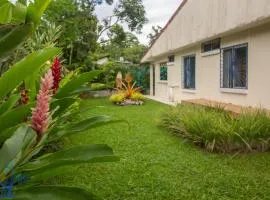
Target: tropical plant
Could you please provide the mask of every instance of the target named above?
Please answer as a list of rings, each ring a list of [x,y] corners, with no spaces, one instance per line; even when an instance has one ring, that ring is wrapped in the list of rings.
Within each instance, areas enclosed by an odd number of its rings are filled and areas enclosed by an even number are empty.
[[[121,76],[119,72],[115,80],[117,88],[116,87],[117,92],[118,93],[114,94],[110,97],[110,101],[116,104],[121,104],[125,102],[125,104],[132,104],[141,105],[145,99],[143,95],[140,92],[141,88],[140,87],[136,87],[136,82],[133,83],[133,79],[130,73],[127,73],[125,76],[124,82],[122,79],[122,74]]]
[[[125,76],[125,82],[127,83],[122,82],[122,84],[125,90],[126,98],[131,98],[131,96],[135,93],[140,91],[141,89],[140,87],[136,87],[136,82],[132,83],[133,81],[133,79],[130,73],[127,73]]]
[[[175,134],[193,142],[194,144],[210,151],[219,152],[234,152],[238,151],[243,152],[259,151],[261,152],[270,150],[270,117],[268,112],[262,109],[244,110],[238,117],[228,112],[221,108],[215,108],[187,105],[178,105],[176,108],[172,107],[162,113],[161,117],[160,124]]]
[[[102,83],[92,83],[91,86],[91,90],[95,91],[107,89],[106,85]]]
[[[126,94],[124,93],[115,93],[117,94],[113,94],[109,99],[112,103],[119,104],[123,102],[126,98]]]
[[[130,98],[131,99],[135,101],[144,101],[145,100],[145,96],[139,92],[136,92],[132,94]]]
[[[116,123],[110,117],[104,116],[100,116],[90,117],[80,121],[72,120],[76,113],[80,113],[76,108],[77,98],[80,93],[80,87],[98,75],[98,71],[86,73],[66,79],[61,84],[61,66],[59,61],[56,56],[60,53],[59,49],[53,47],[49,47],[36,51],[28,55],[23,59],[15,64],[6,71],[0,79],[0,154],[0,188],[1,198],[34,199],[47,199],[49,195],[53,199],[70,199],[75,194],[77,199],[94,199],[94,196],[88,192],[78,188],[59,186],[41,186],[40,181],[64,172],[58,168],[64,166],[83,163],[101,162],[114,161],[119,159],[113,155],[112,149],[105,145],[86,145],[72,148],[40,156],[39,153],[45,145],[51,143],[71,134],[77,134],[88,129],[109,123]],[[1,0],[0,15],[1,22],[9,25],[0,25],[0,31],[3,37],[0,38],[0,58],[3,59],[7,56],[29,37],[39,22],[40,18],[50,1],[40,0],[36,0],[33,2],[20,1],[13,5],[9,1]],[[53,66],[47,70],[40,82],[38,94],[36,98],[29,98],[26,90],[20,95],[20,87],[22,83],[26,84],[32,82],[31,78],[34,74],[39,73],[46,63],[54,58]],[[23,103],[17,104],[20,98]],[[22,17],[18,21],[18,13]],[[20,25],[12,24],[13,22],[20,23]],[[8,17],[5,17],[5,13],[9,13]],[[17,12],[18,6],[22,9]],[[4,49],[2,45],[8,45]],[[31,115],[31,119],[29,123],[29,115]],[[28,26],[32,27],[30,31]],[[9,195],[13,193],[14,197]]]

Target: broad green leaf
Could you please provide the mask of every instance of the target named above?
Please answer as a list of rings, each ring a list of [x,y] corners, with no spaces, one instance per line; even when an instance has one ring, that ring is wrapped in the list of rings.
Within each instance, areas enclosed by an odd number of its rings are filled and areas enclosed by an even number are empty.
[[[13,6],[12,20],[10,21],[14,24],[25,23],[27,12],[27,6],[19,2],[16,2],[15,6]]]
[[[29,97],[32,102],[35,98],[37,93],[37,89],[36,84],[38,79],[40,79],[40,73],[41,72],[37,71],[36,72],[32,74],[33,75],[27,77],[24,81],[25,88],[29,93]]]
[[[23,126],[21,125],[25,123],[21,123],[5,130],[1,131],[0,136],[1,134],[0,139],[0,147],[2,143],[3,144],[7,139],[11,137],[20,126]]]
[[[27,104],[29,105],[24,105],[8,112],[0,117],[0,128],[1,132],[0,133],[0,138],[3,131],[16,125],[21,122],[25,121],[30,114],[31,113],[31,109],[33,106],[33,104]]]
[[[5,142],[0,150],[0,175],[5,175],[11,172],[16,164],[20,160],[23,155],[25,150],[35,143],[36,139],[36,133],[27,125],[22,125],[22,126],[18,128],[12,137],[10,138]]]
[[[59,186],[35,186],[37,187],[26,188],[28,189],[15,190],[14,193],[15,199],[20,200],[31,200],[35,199],[42,200],[76,200],[74,199],[83,200],[98,200],[99,198],[85,190],[80,188],[71,187]]]
[[[100,71],[93,71],[89,72],[81,74],[74,78],[63,86],[63,87],[59,89],[58,93],[56,94],[55,98],[60,99],[65,97],[72,96],[72,92],[76,91],[79,87],[88,82],[92,80],[102,72]]]
[[[8,2],[6,2],[0,5],[0,24],[6,24],[11,22],[12,16],[12,11],[13,7],[12,3]]]
[[[33,22],[35,25],[36,27],[39,24],[41,17],[49,4],[50,4],[51,0],[35,0],[35,1],[30,3],[27,10],[27,23]]]
[[[52,58],[57,55],[60,51],[56,48],[45,48],[45,49],[35,52],[29,55],[25,58],[13,66],[1,77],[0,78],[0,98],[1,98],[5,97],[8,93],[18,86],[21,82],[34,73],[48,60]]]
[[[62,113],[69,107],[78,100],[75,98],[62,98],[64,99],[54,100],[51,104],[51,110],[54,110],[58,105],[59,107],[59,108],[53,115],[53,117],[59,116]]]
[[[0,38],[2,38],[3,37],[15,28],[15,26],[11,25],[0,25]]]
[[[59,167],[78,164],[87,163],[106,162],[117,161],[120,159],[113,155],[112,149],[106,145],[86,145],[84,146],[80,146],[56,152],[57,153],[47,154],[32,161],[17,169],[16,173],[28,173],[32,175],[38,173],[52,170]]]
[[[9,98],[8,100],[0,105],[0,116],[10,111],[18,101],[20,99],[20,95],[16,94],[10,97]]]
[[[33,28],[33,24],[31,23],[29,24],[17,25],[14,29],[4,36],[5,37],[0,38],[0,59],[6,56],[16,48],[28,38],[30,37],[34,29]]]

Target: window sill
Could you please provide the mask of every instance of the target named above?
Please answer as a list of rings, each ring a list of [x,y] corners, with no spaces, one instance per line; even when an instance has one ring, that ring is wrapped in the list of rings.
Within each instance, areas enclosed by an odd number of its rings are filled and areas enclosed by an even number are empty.
[[[246,89],[236,89],[224,88],[220,88],[220,91],[223,93],[240,94],[243,95],[247,95],[248,94],[248,90]]]
[[[185,93],[196,94],[198,92],[196,90],[192,89],[182,89],[182,92]]]
[[[215,55],[221,54],[220,53],[220,49],[217,49],[215,50],[203,53],[201,53],[201,56],[204,57]]]
[[[156,83],[164,84],[168,84],[168,81],[163,81],[161,80]]]
[[[181,86],[177,85],[169,85],[170,88],[179,88]]]

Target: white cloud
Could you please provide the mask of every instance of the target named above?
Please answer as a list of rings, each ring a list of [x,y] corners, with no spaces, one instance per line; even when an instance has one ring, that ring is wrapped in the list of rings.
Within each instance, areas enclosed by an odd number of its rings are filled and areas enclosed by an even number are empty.
[[[153,26],[159,25],[159,26],[163,27],[168,21],[180,4],[182,0],[144,0],[143,3],[144,4],[147,15],[147,17],[149,21],[144,27],[142,31],[142,34],[138,35],[137,33],[137,35],[139,39],[142,43],[147,44],[148,42],[147,36],[151,31]],[[99,19],[101,19],[112,14],[113,6],[109,6],[104,4],[96,8],[96,14],[98,15]]]

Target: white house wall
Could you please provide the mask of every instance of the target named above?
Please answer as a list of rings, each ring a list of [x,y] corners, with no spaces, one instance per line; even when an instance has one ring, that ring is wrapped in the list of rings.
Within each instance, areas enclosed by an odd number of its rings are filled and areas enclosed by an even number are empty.
[[[253,27],[259,23],[264,23],[269,21],[270,17],[270,0],[187,0],[187,1],[158,39],[146,54],[142,60],[142,62],[153,61],[155,57],[160,56],[169,52],[174,52],[191,45],[217,36],[221,36],[247,28]]]
[[[262,106],[270,109],[270,88],[269,90],[270,82],[270,29],[269,31],[270,24],[266,24],[266,25],[251,29],[221,38],[221,48],[239,44],[248,43],[248,89],[246,94],[235,94],[222,92],[220,88],[220,53],[204,57],[201,53],[201,48],[199,44],[191,48],[175,53],[175,61],[173,66],[168,66],[168,82],[159,81],[159,63],[163,62],[166,57],[156,59],[154,62],[156,73],[155,93],[157,97],[161,97],[164,99],[168,98],[168,87],[174,87],[174,96],[176,101],[181,102],[181,100],[205,98],[206,99],[231,103],[239,105],[254,106]],[[196,91],[182,89],[182,78],[181,74],[183,59],[184,55],[196,54]],[[242,2],[246,0],[238,0]]]

